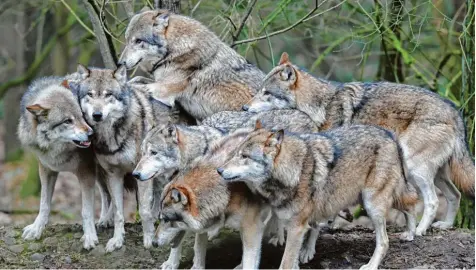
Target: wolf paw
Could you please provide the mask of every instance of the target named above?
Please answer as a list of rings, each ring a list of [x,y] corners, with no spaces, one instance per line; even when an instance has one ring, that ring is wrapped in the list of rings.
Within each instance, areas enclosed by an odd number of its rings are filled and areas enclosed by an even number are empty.
[[[415,234],[417,236],[422,236],[426,235],[426,229],[417,228]]]
[[[111,252],[117,249],[120,249],[123,245],[124,240],[123,236],[119,237],[114,237],[109,240],[106,246],[106,252]]]
[[[299,256],[300,262],[304,264],[307,263],[312,260],[315,254],[315,247],[311,247],[309,248],[304,248],[300,250],[300,254]]]
[[[34,223],[25,227],[23,230],[22,238],[26,240],[36,240],[40,238],[43,230],[45,226],[46,225],[38,223]]]
[[[378,269],[378,266],[371,265],[369,262],[368,264],[366,264],[360,267],[359,269],[362,270],[371,270]]]
[[[153,235],[148,234],[144,234],[143,241],[144,247],[147,249],[151,248],[153,245]]]
[[[161,269],[165,270],[168,269],[166,270],[171,270],[178,269],[179,264],[177,263],[170,262],[168,259],[167,261],[166,261],[161,265]]]
[[[406,232],[401,233],[399,237],[400,240],[407,241],[413,241],[414,239],[414,234],[410,232],[406,231]]]
[[[453,227],[453,224],[448,222],[442,221],[438,221],[434,223],[431,225],[434,229],[435,228],[443,230],[449,229]]]
[[[277,245],[282,246],[284,244],[285,240],[284,241],[284,236],[277,235],[273,235],[269,240],[268,243],[273,245],[275,246],[279,246]]]
[[[106,217],[100,217],[98,221],[97,226],[103,228],[109,228],[113,226],[113,218],[105,216]]]
[[[98,239],[97,235],[93,234],[84,234],[81,239],[81,240],[83,243],[83,245],[84,249],[89,250],[95,247],[96,244],[98,244]]]

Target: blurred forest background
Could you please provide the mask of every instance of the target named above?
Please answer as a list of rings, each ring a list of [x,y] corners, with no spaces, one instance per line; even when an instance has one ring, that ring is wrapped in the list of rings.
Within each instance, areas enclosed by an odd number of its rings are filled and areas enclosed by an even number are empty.
[[[243,0],[11,0],[1,0],[0,5],[0,30],[3,36],[0,49],[0,224],[32,222],[38,210],[39,182],[35,158],[22,150],[16,136],[19,113],[19,101],[28,84],[37,77],[74,72],[78,63],[93,66],[113,68],[124,45],[124,34],[129,18],[146,6],[166,8],[197,19],[209,27],[223,40],[267,73],[275,64],[283,51],[288,52],[293,62],[319,77],[342,82],[383,80],[416,85],[429,89],[454,102],[460,109],[466,121],[470,149],[474,155],[475,78],[474,67],[474,0]],[[80,217],[80,204],[79,185],[73,175],[63,174],[57,184],[53,201],[53,222],[78,221]],[[474,228],[474,204],[464,198],[457,221],[459,227]],[[134,201],[131,195],[128,204],[130,220],[134,218]]]

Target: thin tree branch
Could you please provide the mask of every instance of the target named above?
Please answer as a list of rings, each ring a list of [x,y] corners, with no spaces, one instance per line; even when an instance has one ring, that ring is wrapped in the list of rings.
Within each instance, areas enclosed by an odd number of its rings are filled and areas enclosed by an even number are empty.
[[[242,19],[237,31],[236,32],[232,37],[232,42],[234,43],[238,38],[241,33],[242,29],[243,31],[244,26],[252,11],[257,2],[257,0],[252,0],[252,1],[249,5],[248,9],[246,13]]]
[[[233,42],[230,47],[234,47],[238,45],[252,42],[269,38],[270,37],[284,33],[294,28],[298,25],[305,21],[308,18],[317,10],[318,6],[317,0],[316,0],[316,4],[314,8],[308,13],[303,17],[290,26],[287,27],[283,29],[270,33],[270,34],[257,37],[238,41]],[[339,5],[343,3],[338,4]]]
[[[100,19],[98,15],[97,7],[95,5],[94,0],[83,0],[84,5],[85,5],[93,27],[97,40],[99,44],[100,51],[105,67],[109,69],[115,69],[116,67],[117,59],[114,47],[112,42],[106,35],[104,30]]]
[[[63,4],[70,12],[83,27],[86,30],[94,36],[95,36],[95,33],[83,22],[75,12],[64,0],[60,0]]]

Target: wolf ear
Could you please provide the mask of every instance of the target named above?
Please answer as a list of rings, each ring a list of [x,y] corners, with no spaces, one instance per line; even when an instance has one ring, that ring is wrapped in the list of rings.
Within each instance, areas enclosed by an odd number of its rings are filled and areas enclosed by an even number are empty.
[[[173,188],[171,192],[171,197],[174,203],[183,203],[181,204],[186,205],[188,202],[188,200],[185,194],[184,194],[179,190],[175,188]]]
[[[290,65],[286,65],[282,71],[280,73],[280,77],[282,81],[287,81],[292,84],[294,84],[296,80],[296,72],[294,68]]]
[[[120,84],[126,84],[127,82],[127,71],[125,65],[121,65],[115,70],[113,75],[116,80],[119,81]]]
[[[37,117],[43,116],[44,117],[48,115],[49,109],[45,108],[38,104],[32,104],[34,105],[27,106],[26,109],[31,113]]]
[[[261,120],[257,119],[255,123],[255,130],[262,129],[263,127],[262,128],[262,124]]]
[[[278,65],[282,65],[288,63],[290,63],[289,56],[287,52],[283,52],[282,54]]]
[[[160,26],[166,28],[168,25],[169,21],[169,17],[170,17],[168,13],[167,12],[159,11],[155,17],[154,18],[154,26]]]
[[[146,6],[143,7],[139,12],[141,13],[147,11],[151,11],[151,8],[150,7],[146,5]]]
[[[280,147],[281,144],[284,137],[284,130],[280,130],[270,135],[266,141],[265,146],[270,147]]]
[[[81,64],[78,64],[77,69],[77,73],[79,76],[81,80],[83,80],[90,76],[90,70]]]
[[[70,89],[70,87],[68,81],[69,80],[63,80],[61,84],[61,86],[65,88]]]

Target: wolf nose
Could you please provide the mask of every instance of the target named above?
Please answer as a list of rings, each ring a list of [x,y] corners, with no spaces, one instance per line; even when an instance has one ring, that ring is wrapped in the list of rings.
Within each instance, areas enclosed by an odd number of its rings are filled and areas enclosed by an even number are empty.
[[[217,170],[218,174],[222,175],[224,171],[224,169],[222,168],[218,168]]]
[[[247,111],[248,111],[249,107],[249,106],[245,104],[245,105],[242,106],[242,110]]]
[[[132,175],[135,179],[140,180],[141,178],[141,173],[137,171],[133,171],[132,174]]]
[[[101,112],[93,112],[92,116],[93,116],[94,121],[98,122],[102,120],[102,116],[103,116]]]
[[[119,66],[125,65],[125,61],[121,59],[120,58],[117,64],[119,68]]]

